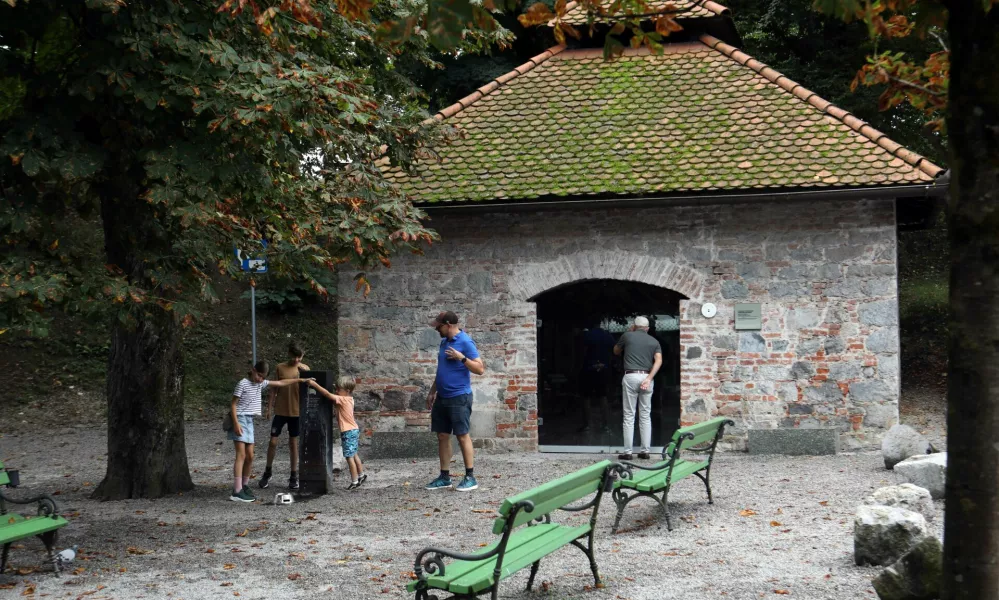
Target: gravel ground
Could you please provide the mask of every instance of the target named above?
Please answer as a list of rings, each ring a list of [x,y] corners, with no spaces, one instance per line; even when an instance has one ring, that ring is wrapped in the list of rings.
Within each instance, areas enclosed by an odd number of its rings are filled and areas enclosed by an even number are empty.
[[[194,423],[188,425],[188,452],[197,488],[190,493],[164,499],[99,503],[87,497],[104,472],[105,428],[78,428],[49,432],[44,443],[37,434],[0,436],[0,456],[9,467],[22,469],[22,496],[35,491],[59,492],[57,499],[72,523],[61,531],[60,547],[79,545],[81,553],[74,572],[57,579],[46,571],[34,572],[44,561],[38,540],[30,540],[12,550],[13,571],[0,576],[0,598],[28,596],[93,600],[144,598],[403,598],[416,551],[430,544],[468,552],[491,540],[492,515],[479,511],[496,508],[502,498],[592,462],[593,456],[520,454],[480,456],[477,471],[481,489],[470,493],[423,491],[422,486],[436,474],[435,460],[368,462],[371,478],[362,490],[347,493],[341,480],[331,495],[287,506],[237,504],[228,500],[232,450],[213,425]],[[525,592],[526,570],[504,583],[502,598],[684,599],[781,597],[819,599],[876,598],[869,581],[879,570],[852,565],[852,518],[856,506],[875,488],[896,483],[896,476],[883,468],[879,453],[844,454],[832,457],[752,457],[738,452],[718,455],[713,473],[715,505],[707,505],[702,484],[694,478],[680,482],[671,497],[675,528],[668,533],[654,502],[637,500],[626,511],[621,534],[609,535],[614,510],[609,498],[600,514],[597,535],[598,561],[607,587],[593,590],[585,557],[571,546],[542,562],[534,594]],[[287,458],[278,454],[276,480],[283,484]],[[934,529],[942,526],[942,503],[938,502]]]

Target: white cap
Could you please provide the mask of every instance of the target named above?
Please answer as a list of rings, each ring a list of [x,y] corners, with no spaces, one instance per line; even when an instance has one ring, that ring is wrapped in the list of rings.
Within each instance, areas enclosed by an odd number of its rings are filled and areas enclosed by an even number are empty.
[[[635,318],[634,325],[637,327],[649,327],[649,322],[647,318],[643,316],[639,316]]]

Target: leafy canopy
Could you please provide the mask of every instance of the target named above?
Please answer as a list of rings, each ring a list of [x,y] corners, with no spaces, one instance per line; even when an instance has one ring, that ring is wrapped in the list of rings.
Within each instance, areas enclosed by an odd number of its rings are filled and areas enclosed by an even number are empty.
[[[406,73],[413,65],[436,68],[429,52],[434,45],[459,44],[468,50],[503,39],[504,32],[494,27],[464,39],[423,30],[393,39],[383,34],[421,9],[408,2],[342,3],[164,2],[7,0],[0,4],[0,270],[0,333],[11,328],[45,334],[45,307],[82,308],[110,303],[124,316],[159,306],[190,323],[195,297],[212,298],[212,274],[237,275],[233,246],[249,249],[268,239],[271,270],[326,292],[316,277],[348,261],[362,270],[388,263],[391,251],[417,251],[435,237],[422,223],[423,214],[383,180],[373,161],[384,155],[405,166],[453,133],[426,118],[421,93]],[[86,238],[102,231],[107,255],[104,270],[86,269]],[[447,18],[472,30],[477,9]],[[361,272],[357,286],[368,288]]]

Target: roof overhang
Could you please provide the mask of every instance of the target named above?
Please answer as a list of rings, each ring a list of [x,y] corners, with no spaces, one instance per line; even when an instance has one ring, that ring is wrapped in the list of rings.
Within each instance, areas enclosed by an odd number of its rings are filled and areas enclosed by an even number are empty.
[[[949,184],[920,184],[914,185],[829,189],[775,191],[765,192],[662,196],[646,197],[590,197],[541,199],[529,201],[491,201],[428,203],[417,203],[417,207],[430,214],[437,214],[575,210],[727,205],[781,202],[802,202],[848,200],[882,200],[887,199],[910,200],[946,197],[949,188]]]

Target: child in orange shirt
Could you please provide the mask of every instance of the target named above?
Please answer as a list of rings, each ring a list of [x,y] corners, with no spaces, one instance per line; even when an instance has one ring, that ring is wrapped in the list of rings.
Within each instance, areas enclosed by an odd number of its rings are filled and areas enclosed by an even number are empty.
[[[352,481],[346,490],[356,490],[367,479],[367,475],[363,472],[363,465],[357,453],[359,437],[359,428],[354,418],[354,401],[351,395],[356,385],[352,378],[342,376],[337,381],[336,394],[331,393],[325,389],[314,380],[310,380],[309,385],[319,393],[335,403],[343,453],[348,465]]]

